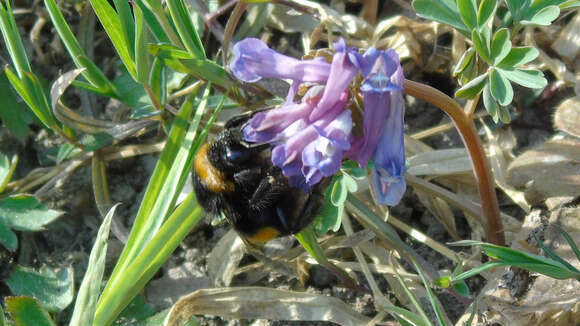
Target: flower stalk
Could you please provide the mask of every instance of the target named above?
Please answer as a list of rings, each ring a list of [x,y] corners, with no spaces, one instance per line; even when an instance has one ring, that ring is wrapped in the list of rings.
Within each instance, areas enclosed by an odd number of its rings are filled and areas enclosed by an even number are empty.
[[[485,155],[481,140],[478,135],[473,121],[457,102],[437,89],[414,81],[405,80],[405,92],[410,95],[423,100],[441,109],[450,116],[456,127],[468,151],[471,161],[475,176],[482,207],[482,214],[487,222],[486,229],[486,237],[489,242],[498,245],[505,246],[505,237],[499,209],[497,197],[495,191],[493,175],[488,161]]]

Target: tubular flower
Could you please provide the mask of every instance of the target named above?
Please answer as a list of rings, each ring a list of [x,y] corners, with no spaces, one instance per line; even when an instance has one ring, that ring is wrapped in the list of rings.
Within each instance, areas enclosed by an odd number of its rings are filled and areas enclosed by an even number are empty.
[[[361,166],[366,166],[372,153],[375,167],[371,170],[371,186],[378,204],[396,205],[405,193],[406,184],[403,176],[406,170],[405,165],[404,138],[404,102],[403,97],[404,77],[398,56],[394,50],[381,51],[371,48],[364,54],[362,62],[362,73],[365,79],[361,87],[364,97],[365,110],[364,119],[364,142],[358,154],[357,160]]]
[[[330,63],[317,59],[301,61],[275,52],[258,39],[245,39],[234,46],[235,56],[230,68],[238,79],[248,82],[256,81],[262,78],[278,78],[291,79],[293,83],[285,103],[278,108],[256,113],[242,129],[244,138],[248,142],[270,143],[272,147],[272,161],[289,179],[291,185],[301,187],[306,191],[326,177],[332,176],[339,170],[345,155],[354,159],[363,167],[373,158],[374,167],[370,174],[372,187],[378,202],[390,205],[398,203],[405,190],[403,175],[405,171],[405,160],[403,144],[403,117],[404,111],[402,93],[404,78],[398,57],[393,50],[381,51],[371,48],[363,56],[355,48],[348,48],[342,38],[334,44],[335,53]],[[353,123],[350,109],[352,94],[360,90],[363,94],[365,110],[362,137],[358,138],[352,135]],[[309,83],[309,90],[299,99],[294,98],[299,85]],[[363,78],[360,88],[353,81],[360,72]]]

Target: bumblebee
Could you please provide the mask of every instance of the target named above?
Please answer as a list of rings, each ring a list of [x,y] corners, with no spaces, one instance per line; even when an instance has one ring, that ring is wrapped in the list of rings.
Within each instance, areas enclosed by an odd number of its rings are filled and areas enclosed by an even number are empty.
[[[234,117],[226,122],[224,130],[213,140],[201,146],[194,159],[193,174],[193,185],[198,201],[207,213],[217,216],[223,214],[242,238],[253,244],[262,244],[274,238],[297,233],[313,221],[324,201],[324,181],[307,193],[298,188],[291,187],[280,169],[271,163],[270,144],[256,144],[245,142],[242,138],[242,127],[251,118],[252,113]]]

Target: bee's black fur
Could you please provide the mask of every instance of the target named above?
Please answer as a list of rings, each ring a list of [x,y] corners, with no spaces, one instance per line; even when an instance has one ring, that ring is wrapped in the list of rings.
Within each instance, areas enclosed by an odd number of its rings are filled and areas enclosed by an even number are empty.
[[[200,149],[195,159],[193,178],[194,189],[199,202],[208,213],[215,215],[223,213],[240,235],[253,242],[263,242],[272,237],[297,233],[313,220],[320,209],[324,200],[323,194],[324,182],[314,187],[309,194],[298,188],[290,187],[288,180],[282,173],[280,169],[272,164],[268,144],[249,144],[243,141],[241,129],[251,115],[233,117],[226,124],[226,128],[212,141]],[[258,236],[260,232],[268,228],[277,231],[266,236]]]

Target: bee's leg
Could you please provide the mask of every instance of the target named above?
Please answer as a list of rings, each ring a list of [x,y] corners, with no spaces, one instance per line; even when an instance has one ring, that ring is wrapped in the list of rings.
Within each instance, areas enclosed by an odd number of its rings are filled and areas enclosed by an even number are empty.
[[[249,201],[250,207],[259,208],[265,207],[273,202],[279,195],[284,188],[284,185],[280,182],[276,180],[273,176],[268,175],[268,176],[262,179],[253,194]]]
[[[234,178],[235,183],[244,189],[246,193],[255,191],[253,189],[248,189],[246,185],[252,186],[261,183],[264,176],[263,170],[260,168],[253,168],[251,169],[246,169],[234,174],[233,178]]]

